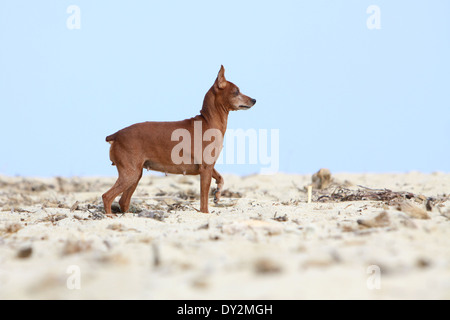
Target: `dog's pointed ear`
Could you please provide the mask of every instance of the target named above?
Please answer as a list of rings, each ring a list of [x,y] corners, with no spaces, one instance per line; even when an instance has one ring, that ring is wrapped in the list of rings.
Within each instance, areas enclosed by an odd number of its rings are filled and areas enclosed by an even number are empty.
[[[224,89],[226,87],[227,81],[225,78],[225,70],[223,66],[222,64],[218,74],[217,79],[217,84],[220,89]]]

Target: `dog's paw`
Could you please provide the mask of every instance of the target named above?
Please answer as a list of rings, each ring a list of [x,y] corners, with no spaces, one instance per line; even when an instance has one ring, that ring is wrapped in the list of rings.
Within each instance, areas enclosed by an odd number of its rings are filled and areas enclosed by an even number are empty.
[[[221,194],[220,189],[216,189],[216,191],[215,189],[213,193],[214,195],[214,203],[217,204],[220,200],[220,196]]]

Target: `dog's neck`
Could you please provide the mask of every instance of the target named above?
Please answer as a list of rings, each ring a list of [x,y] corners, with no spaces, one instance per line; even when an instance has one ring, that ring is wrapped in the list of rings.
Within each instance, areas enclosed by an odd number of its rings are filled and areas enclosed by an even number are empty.
[[[214,128],[219,129],[224,136],[227,126],[227,122],[229,111],[225,106],[216,99],[214,92],[213,93],[214,88],[211,88],[206,94],[204,99],[202,108],[199,114],[205,119],[206,123],[210,128]]]

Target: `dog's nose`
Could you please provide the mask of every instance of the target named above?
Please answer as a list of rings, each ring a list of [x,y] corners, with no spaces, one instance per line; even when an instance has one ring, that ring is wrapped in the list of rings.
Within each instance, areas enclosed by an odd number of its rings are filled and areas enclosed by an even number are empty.
[[[251,100],[254,106],[255,102],[256,104],[256,99],[251,99]]]

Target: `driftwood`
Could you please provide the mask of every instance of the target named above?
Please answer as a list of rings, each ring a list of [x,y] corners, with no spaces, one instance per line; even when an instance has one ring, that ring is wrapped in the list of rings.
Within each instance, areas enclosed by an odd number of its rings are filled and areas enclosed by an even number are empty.
[[[317,202],[336,202],[359,201],[378,201],[383,202],[387,205],[396,205],[398,210],[409,212],[414,216],[423,219],[429,218],[426,211],[431,211],[434,206],[442,207],[442,203],[450,199],[450,195],[443,194],[442,196],[432,197],[426,197],[423,195],[418,195],[411,192],[395,191],[386,188],[380,189],[369,188],[358,184],[359,189],[347,188],[353,184],[346,181],[343,183],[337,181],[331,176],[330,169],[322,168],[312,176],[312,183],[304,187],[304,191],[297,187],[296,188],[304,193],[305,189],[308,192],[307,199],[308,204],[312,201]],[[425,207],[419,210],[413,206],[408,204],[407,200],[419,203]]]
[[[366,200],[381,201],[391,201],[395,199],[410,199],[415,197],[414,193],[406,192],[395,192],[391,190],[387,189],[373,189],[358,185],[361,189],[353,190],[343,187],[338,187],[333,190],[330,194],[325,194],[318,197],[317,200],[319,202],[336,201],[334,202],[351,201],[362,201]]]
[[[446,201],[448,197],[442,197],[438,198],[426,197],[422,195],[417,195],[411,192],[393,191],[389,189],[374,189],[359,185],[358,184],[359,189],[355,190],[349,189],[345,187],[339,186],[333,189],[329,189],[321,190],[316,192],[317,202],[334,202],[357,201],[382,201],[389,205],[397,204],[403,200],[408,199],[412,199],[426,204],[428,212],[431,208],[431,207]]]

